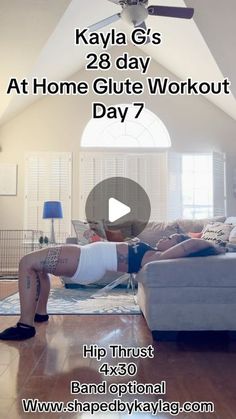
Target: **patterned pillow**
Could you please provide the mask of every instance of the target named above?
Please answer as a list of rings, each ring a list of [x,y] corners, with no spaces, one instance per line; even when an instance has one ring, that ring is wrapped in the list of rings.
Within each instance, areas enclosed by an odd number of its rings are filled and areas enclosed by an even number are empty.
[[[204,228],[202,238],[208,241],[212,242],[216,244],[229,241],[229,239],[230,233],[233,228],[233,226],[231,225],[218,222],[219,223],[215,223],[209,224]]]
[[[72,224],[74,228],[78,242],[79,244],[84,245],[98,241],[105,241],[105,239],[104,239],[97,234],[97,232],[92,229],[89,223],[78,220],[72,220]]]

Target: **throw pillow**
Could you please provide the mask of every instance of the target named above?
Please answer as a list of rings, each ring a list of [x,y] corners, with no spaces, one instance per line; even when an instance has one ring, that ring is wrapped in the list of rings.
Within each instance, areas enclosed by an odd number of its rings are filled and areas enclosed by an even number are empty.
[[[212,223],[214,224],[209,224],[205,227],[203,231],[202,238],[206,240],[214,243],[217,244],[228,241],[230,233],[233,228],[233,226],[228,224],[220,223]]]
[[[132,237],[133,235],[133,231],[132,225],[133,227],[133,221],[130,220],[122,223],[116,222],[118,223],[112,223],[112,224],[108,221],[104,221],[105,231],[110,230],[114,231],[115,230],[120,230],[123,237],[123,239],[122,241],[126,238]]]
[[[103,239],[106,239],[106,233],[104,223],[105,222],[101,220],[99,221],[89,221],[89,225],[92,230],[100,237]]]
[[[201,238],[203,234],[203,232],[188,232],[187,235],[188,235],[192,238]]]
[[[107,229],[106,232],[106,236],[108,241],[115,242],[123,242],[124,240],[123,234],[122,234],[121,230],[111,230]]]
[[[188,232],[202,232],[202,231],[204,227],[205,226],[210,223],[223,222],[224,222],[226,217],[224,217],[220,216],[220,217],[207,218],[203,219],[180,219],[176,220],[182,230],[187,233]]]
[[[232,216],[228,217],[227,217],[225,221],[225,224],[231,224],[236,226],[236,217]]]
[[[74,228],[78,242],[79,244],[84,245],[98,241],[105,241],[105,239],[101,238],[95,231],[91,229],[89,223],[78,220],[72,220],[72,224]]]
[[[234,226],[230,233],[229,238],[229,242],[233,244],[236,244],[236,226]]]

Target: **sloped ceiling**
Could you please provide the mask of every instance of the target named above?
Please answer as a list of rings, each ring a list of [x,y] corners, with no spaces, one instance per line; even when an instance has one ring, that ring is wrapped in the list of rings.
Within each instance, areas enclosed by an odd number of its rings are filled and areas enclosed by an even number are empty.
[[[21,78],[26,77],[34,66],[40,52],[44,47],[65,11],[71,0],[0,0],[0,80],[0,119],[12,100],[12,96],[6,96],[5,92],[8,81],[11,77]]]
[[[120,11],[120,7],[106,0],[93,1],[70,0],[0,0],[0,45],[1,67],[0,102],[0,123],[4,123],[39,97],[33,96],[6,96],[5,91],[10,78],[46,77],[50,80],[66,80],[84,66],[86,52],[100,50],[100,47],[74,46],[74,28],[78,27],[82,28]],[[147,17],[147,26],[162,33],[163,39],[162,45],[157,47],[150,44],[139,48],[181,79],[191,77],[195,80],[221,80],[228,76],[232,83],[231,90],[236,96],[236,61],[234,52],[236,48],[236,27],[234,23],[236,15],[236,0],[227,0],[223,3],[218,0],[161,0],[150,0],[149,4],[161,4],[177,6],[190,6],[195,8],[194,18],[190,21],[160,17]],[[236,101],[233,95],[208,96],[208,99],[230,116],[236,120]],[[112,24],[118,29],[130,32],[130,27],[120,21]],[[136,55],[140,55],[140,49]]]
[[[236,26],[235,22],[236,18],[236,0],[227,0],[223,1],[219,0],[196,0],[185,0],[186,5],[189,7],[195,7],[194,19],[199,29],[203,36],[205,41],[209,48],[224,76],[229,78],[232,81],[231,90],[236,98]]]

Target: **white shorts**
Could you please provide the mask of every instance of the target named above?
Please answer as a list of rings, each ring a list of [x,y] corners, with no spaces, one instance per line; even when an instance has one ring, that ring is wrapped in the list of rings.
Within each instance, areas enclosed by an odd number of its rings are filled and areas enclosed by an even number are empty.
[[[113,271],[117,271],[117,258],[116,243],[112,242],[97,242],[86,245],[80,247],[81,250],[80,257],[77,269],[74,275],[69,279],[76,283],[82,284],[86,284],[93,283],[101,279],[108,270]]]

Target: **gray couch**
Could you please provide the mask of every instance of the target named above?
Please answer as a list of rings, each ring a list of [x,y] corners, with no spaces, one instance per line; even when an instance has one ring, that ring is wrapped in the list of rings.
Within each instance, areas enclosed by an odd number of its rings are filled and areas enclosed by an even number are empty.
[[[175,336],[178,331],[212,331],[219,330],[236,331],[236,252],[223,255],[203,257],[193,257],[171,260],[152,262],[143,267],[136,277],[138,285],[137,300],[150,330],[159,337]],[[213,219],[193,220],[176,220],[170,223],[151,222],[139,236],[140,240],[153,245],[161,238],[176,233],[200,232],[206,224],[212,221],[225,221],[225,217],[218,217]],[[120,226],[125,237],[135,236],[135,232],[137,228],[137,221]],[[117,273],[108,272],[101,281],[101,285],[105,285],[117,277]]]
[[[174,337],[176,331],[236,331],[236,253],[228,253],[224,255],[166,260],[148,263],[137,275],[138,285],[138,303],[147,322],[149,328],[157,338]]]
[[[138,274],[136,278],[138,282],[138,303],[150,329],[158,339],[176,337],[176,332],[183,331],[236,331],[236,252],[223,255],[203,257],[193,257],[153,262],[146,265]],[[209,221],[225,221],[224,216],[208,220],[180,220],[165,226],[166,229],[171,228],[177,223],[180,232],[200,232]],[[152,223],[142,234],[140,238],[152,243],[156,237],[155,231],[159,231],[159,224]]]

